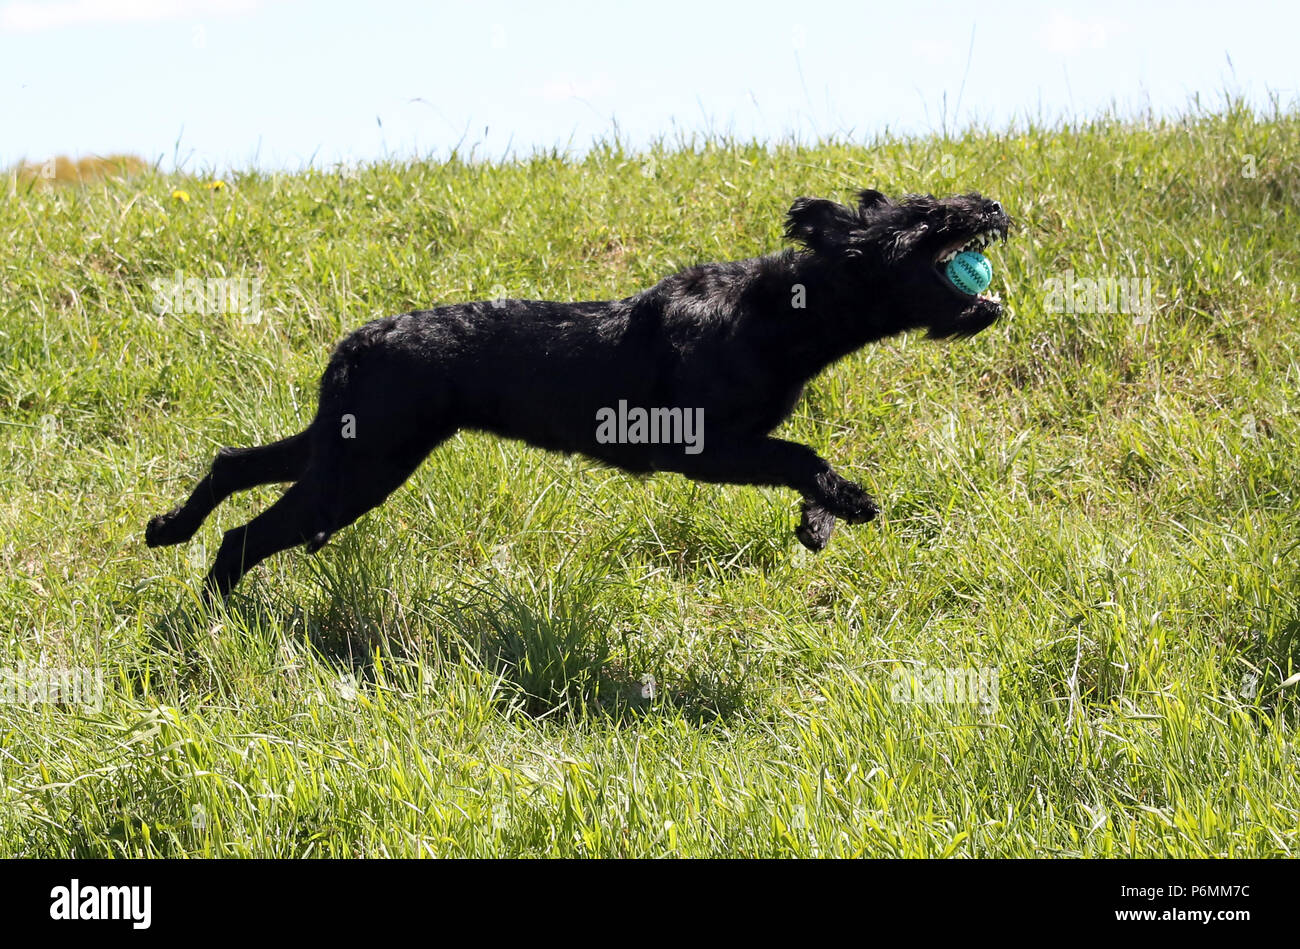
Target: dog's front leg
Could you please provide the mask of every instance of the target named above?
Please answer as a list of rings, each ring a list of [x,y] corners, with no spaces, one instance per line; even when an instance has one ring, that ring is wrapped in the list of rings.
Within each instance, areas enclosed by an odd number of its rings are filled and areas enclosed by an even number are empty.
[[[835,517],[850,523],[860,523],[872,520],[878,512],[875,503],[863,488],[837,474],[830,465],[808,446],[775,438],[723,438],[716,435],[696,454],[687,454],[681,447],[661,446],[653,458],[656,470],[674,471],[698,480],[711,482],[790,487],[805,497],[802,522],[796,533],[801,543],[813,550],[821,550],[829,539]]]

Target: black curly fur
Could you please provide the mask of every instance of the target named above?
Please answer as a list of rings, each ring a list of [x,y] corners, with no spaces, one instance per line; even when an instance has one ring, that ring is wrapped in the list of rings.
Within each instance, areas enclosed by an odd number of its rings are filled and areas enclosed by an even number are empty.
[[[786,235],[802,247],[751,260],[697,265],[623,300],[569,303],[517,300],[462,303],[375,320],[339,343],[322,378],[317,416],[305,431],[267,446],[222,450],[187,502],[148,523],[145,542],[152,547],[188,541],[215,506],[235,491],[270,482],[294,482],[278,501],[249,523],[226,532],[204,589],[222,596],[259,560],[297,544],[318,550],[332,534],[378,504],[405,481],[431,450],[459,428],[482,430],[551,450],[579,453],[632,472],[672,471],[703,481],[791,487],[805,498],[797,539],[814,551],[826,546],[837,518],[851,524],[870,521],[878,508],[863,488],[841,477],[809,447],[769,436],[789,416],[807,381],[831,363],[877,339],[917,328],[936,338],[974,335],[1000,316],[997,301],[961,294],[936,272],[935,257],[985,231],[1005,235],[1012,223],[999,205],[974,193],[943,199],[914,195],[896,202],[868,189],[853,208],[827,200],[799,198],[787,213]],[[680,444],[604,443],[597,438],[597,412],[622,401],[633,406],[702,410],[707,436],[698,454],[685,453]]]

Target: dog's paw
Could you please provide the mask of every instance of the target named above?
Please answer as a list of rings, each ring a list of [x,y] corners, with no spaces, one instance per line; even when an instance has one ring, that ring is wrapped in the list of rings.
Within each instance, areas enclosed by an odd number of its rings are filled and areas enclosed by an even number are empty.
[[[185,530],[185,525],[179,523],[174,514],[169,513],[155,516],[147,523],[145,533],[145,542],[148,547],[153,548],[178,544],[188,540],[194,532]]]
[[[802,507],[802,519],[795,532],[797,538],[804,547],[813,552],[819,552],[825,548],[829,541],[834,528],[835,517],[821,505],[813,501],[805,501]]]
[[[824,496],[818,500],[820,504],[836,517],[851,524],[864,523],[873,520],[879,512],[877,505],[870,495],[860,486],[831,473],[822,485]]]

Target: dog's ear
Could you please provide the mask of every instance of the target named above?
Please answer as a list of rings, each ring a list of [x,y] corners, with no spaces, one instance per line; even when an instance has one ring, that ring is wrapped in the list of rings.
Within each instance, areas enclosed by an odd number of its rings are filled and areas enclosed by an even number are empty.
[[[824,253],[847,252],[851,231],[862,223],[852,210],[841,204],[823,199],[800,197],[794,201],[789,211],[785,228],[786,237],[803,244],[815,252]]]
[[[885,258],[892,263],[898,263],[904,259],[914,250],[916,246],[929,232],[929,225],[925,223],[919,223],[898,231],[885,245]]]
[[[863,189],[858,194],[858,208],[860,216],[865,219],[878,208],[892,204],[889,198],[880,191],[873,189]]]

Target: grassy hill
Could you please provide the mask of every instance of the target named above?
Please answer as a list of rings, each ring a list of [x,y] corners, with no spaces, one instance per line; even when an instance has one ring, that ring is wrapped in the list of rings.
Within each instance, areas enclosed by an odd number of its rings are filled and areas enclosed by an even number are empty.
[[[633,154],[615,147],[509,163],[399,163],[281,175],[136,175],[56,188],[13,175],[0,212],[0,589],[0,675],[0,855],[520,855],[1257,856],[1300,852],[1297,723],[1300,326],[1297,322],[1300,115],[1221,114],[878,144],[767,148],[722,142]],[[796,195],[844,196],[867,185],[890,192],[979,190],[1002,201],[1022,228],[991,256],[1011,315],[972,341],[942,345],[901,337],[848,358],[815,382],[784,432],[811,444],[881,501],[880,521],[838,531],[822,556],[807,555],[793,538],[798,501],[790,492],[696,485],[671,474],[645,480],[487,437],[460,435],[435,453],[406,487],[314,558],[295,551],[254,570],[224,610],[201,610],[195,587],[221,535],[277,496],[271,487],[229,501],[187,547],[147,551],[143,523],[184,496],[219,446],[262,443],[305,426],[328,348],[350,328],[382,314],[495,295],[587,300],[629,294],[690,263],[777,250],[785,210]],[[102,702],[28,702],[60,669],[102,686]],[[970,673],[997,684],[983,702],[910,701]],[[219,296],[233,285],[256,303],[243,313]]]

